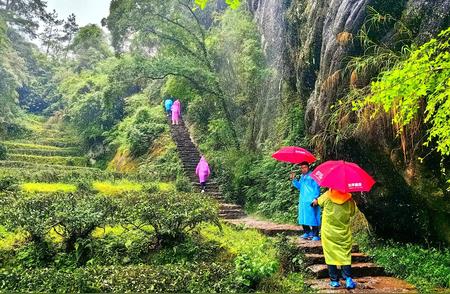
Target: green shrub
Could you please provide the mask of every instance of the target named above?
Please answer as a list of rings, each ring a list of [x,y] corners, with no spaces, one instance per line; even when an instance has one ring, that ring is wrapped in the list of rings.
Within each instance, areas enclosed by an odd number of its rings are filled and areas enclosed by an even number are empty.
[[[87,162],[86,158],[82,157],[73,157],[51,156],[28,155],[18,154],[9,154],[9,159],[13,161],[23,161],[31,163],[48,164],[62,165],[75,166],[86,166]]]
[[[144,186],[144,191],[147,193],[155,193],[159,191],[159,187],[157,183],[149,183]]]
[[[176,180],[177,175],[183,172],[182,164],[178,153],[175,145],[171,139],[167,138],[162,138],[164,141],[160,143],[165,150],[162,154],[158,154],[158,156],[148,158],[143,164],[138,167],[137,177],[142,180],[155,179],[166,181],[172,181]]]
[[[14,230],[19,229],[24,230],[30,234],[31,240],[38,244],[42,244],[52,228],[56,234],[61,236],[68,252],[76,250],[76,242],[90,238],[90,234],[98,227],[113,222],[112,218],[116,210],[116,206],[110,198],[92,194],[82,193],[63,193],[22,195],[9,195],[4,197],[2,208],[0,212],[1,219],[8,229]]]
[[[218,214],[218,207],[210,198],[202,196],[198,194],[180,193],[164,193],[160,192],[151,194],[145,193],[138,194],[134,193],[126,196],[123,203],[124,217],[125,222],[130,223],[139,223],[142,225],[150,225],[155,231],[150,233],[155,236],[158,244],[163,246],[176,244],[184,240],[187,232],[191,231],[204,222],[210,222],[219,225]]]
[[[51,166],[36,166],[36,168],[23,168],[17,164],[17,165],[0,168],[0,177],[4,177],[8,176],[12,177],[18,181],[25,182],[45,182],[49,183],[56,182],[67,182],[76,183],[81,180],[92,182],[92,181],[101,180],[103,181],[108,180],[113,181],[111,180],[122,178],[123,174],[113,173],[91,168],[67,168],[63,170],[57,167]]]
[[[438,249],[430,247],[426,248],[419,245],[411,244],[403,244],[391,241],[374,240],[364,235],[360,235],[357,239],[364,252],[374,257],[375,261],[384,267],[387,272],[396,276],[402,278],[415,285],[420,291],[425,292],[431,291],[435,288],[439,287],[446,288],[450,288],[450,251],[448,248]]]
[[[140,156],[145,154],[149,149],[160,134],[164,131],[165,127],[164,125],[151,123],[138,123],[140,124],[135,124],[130,127],[127,134],[127,139],[130,147],[130,151],[135,157]]]
[[[46,235],[55,224],[55,218],[53,206],[55,197],[50,194],[36,194],[32,196],[19,193],[12,193],[1,197],[2,203],[0,210],[0,218],[2,222],[9,230],[14,231],[20,228],[29,234],[32,241],[39,244],[43,244]]]
[[[95,267],[58,269],[54,268],[45,268],[32,270],[28,269],[24,270],[17,268],[0,270],[0,290],[7,292],[68,292],[72,293],[113,292],[164,292],[193,293],[206,292],[212,293],[221,292],[228,292],[233,293],[242,291],[235,279],[234,272],[227,264],[219,263],[194,263],[185,265],[179,265],[147,266],[149,265]]]
[[[5,145],[0,143],[0,160],[6,160],[7,158],[7,151],[8,151],[6,146]]]
[[[280,268],[283,274],[284,273],[303,272],[307,265],[305,262],[305,257],[303,253],[299,251],[298,246],[291,241],[286,235],[282,235],[276,239],[275,246],[277,250],[277,257],[280,263]]]
[[[54,220],[60,226],[54,230],[61,230],[57,233],[63,237],[66,249],[68,252],[75,250],[75,246],[78,241],[89,238],[92,232],[98,227],[104,225],[109,224],[114,222],[113,217],[117,209],[117,206],[110,197],[106,197],[99,195],[92,195],[88,193],[79,193],[75,194],[60,194],[54,197],[52,206],[55,214]]]
[[[201,233],[206,239],[217,242],[231,253],[236,256],[234,263],[239,283],[244,285],[251,289],[256,289],[258,285],[262,280],[271,276],[278,271],[279,265],[276,254],[276,249],[268,238],[262,235],[258,232],[254,230],[235,230],[228,226],[223,226],[221,230],[211,226],[206,226],[202,228]]]
[[[178,175],[175,183],[176,189],[179,192],[191,192],[192,190],[192,185],[190,181],[187,177],[183,175]]]
[[[77,187],[77,191],[84,192],[86,193],[87,192],[94,194],[97,192],[93,189],[92,182],[92,180],[88,178],[80,177],[79,177],[73,182],[76,186]]]
[[[18,188],[18,181],[15,177],[8,175],[0,175],[0,191],[16,191]]]

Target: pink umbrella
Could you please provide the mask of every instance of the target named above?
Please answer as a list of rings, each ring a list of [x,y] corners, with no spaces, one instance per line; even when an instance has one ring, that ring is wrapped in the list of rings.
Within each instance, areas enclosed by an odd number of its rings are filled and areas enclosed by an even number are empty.
[[[305,149],[300,147],[290,146],[286,147],[284,147],[279,150],[273,154],[272,153],[272,157],[279,161],[293,163],[293,164],[297,164],[303,162],[307,161],[305,162],[312,163],[316,161],[316,160],[315,156]]]
[[[356,192],[365,192],[370,190],[375,183],[374,179],[356,164],[341,160],[339,161],[328,161],[316,167],[311,176],[321,187],[326,187],[347,193]]]

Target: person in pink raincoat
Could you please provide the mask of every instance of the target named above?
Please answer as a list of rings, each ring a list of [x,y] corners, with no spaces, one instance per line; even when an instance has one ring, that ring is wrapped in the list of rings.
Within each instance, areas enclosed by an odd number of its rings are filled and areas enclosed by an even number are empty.
[[[171,108],[172,114],[172,125],[177,125],[179,124],[179,120],[181,115],[181,104],[179,100],[177,99],[173,104]]]
[[[205,192],[206,184],[207,181],[210,175],[210,169],[208,163],[203,155],[201,158],[196,168],[196,175],[198,176],[202,191],[201,189],[202,194],[203,193]]]

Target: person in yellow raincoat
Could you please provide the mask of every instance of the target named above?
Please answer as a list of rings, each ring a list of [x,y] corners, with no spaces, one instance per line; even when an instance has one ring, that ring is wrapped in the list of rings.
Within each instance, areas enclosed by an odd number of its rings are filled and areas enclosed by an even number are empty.
[[[352,280],[351,267],[352,234],[350,224],[351,219],[355,213],[356,205],[350,193],[343,193],[336,190],[330,189],[312,202],[312,205],[322,207],[322,225],[321,229],[322,245],[326,263],[328,267],[331,282],[330,287],[339,287],[339,274],[337,266],[341,266],[342,276],[346,281],[346,288],[351,289],[356,288],[356,283]]]

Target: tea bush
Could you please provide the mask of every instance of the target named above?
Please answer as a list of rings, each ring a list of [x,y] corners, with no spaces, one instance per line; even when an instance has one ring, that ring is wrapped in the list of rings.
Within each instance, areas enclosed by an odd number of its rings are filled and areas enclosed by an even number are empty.
[[[0,143],[0,160],[6,160],[7,158],[7,151],[8,151],[6,146],[5,145]]]
[[[218,214],[218,206],[209,198],[197,194],[170,192],[162,192],[158,193],[131,193],[125,196],[123,200],[123,216],[125,223],[138,223],[141,225],[150,225],[155,230],[152,233],[156,238],[158,245],[172,245],[183,241],[187,232],[194,230],[198,225],[204,222],[210,222],[219,225]]]

